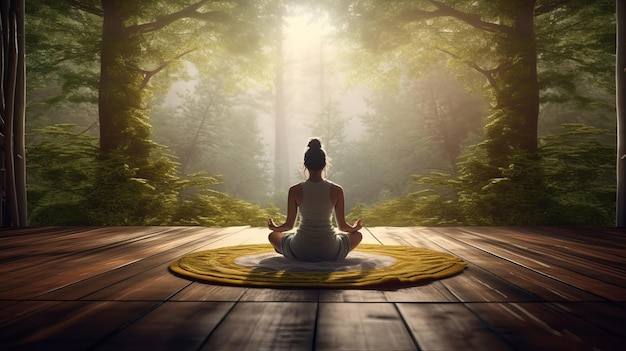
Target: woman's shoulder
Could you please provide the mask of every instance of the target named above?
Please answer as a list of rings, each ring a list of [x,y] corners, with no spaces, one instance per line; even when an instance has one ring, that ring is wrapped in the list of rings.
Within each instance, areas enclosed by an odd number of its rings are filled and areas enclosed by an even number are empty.
[[[341,185],[328,181],[328,182],[330,185],[330,187],[331,191],[336,192],[343,192],[343,187],[342,189]]]
[[[289,188],[289,193],[302,193],[302,183],[298,183],[293,185]]]
[[[342,188],[341,185],[338,184],[329,180],[327,180],[325,181],[331,185],[331,187],[338,188]]]

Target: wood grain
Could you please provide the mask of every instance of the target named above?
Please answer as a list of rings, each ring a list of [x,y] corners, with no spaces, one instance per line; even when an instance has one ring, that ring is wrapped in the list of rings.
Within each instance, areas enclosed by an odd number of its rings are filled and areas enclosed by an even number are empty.
[[[626,344],[626,280],[626,232],[623,228],[513,227],[385,227],[363,228],[364,243],[416,246],[450,253],[468,261],[468,268],[458,275],[394,290],[350,289],[268,289],[205,284],[173,275],[167,268],[171,261],[188,252],[246,244],[267,243],[267,228],[242,227],[224,228],[180,227],[63,227],[11,229],[0,233],[0,349],[55,349],[240,350],[540,350],[622,350]]]

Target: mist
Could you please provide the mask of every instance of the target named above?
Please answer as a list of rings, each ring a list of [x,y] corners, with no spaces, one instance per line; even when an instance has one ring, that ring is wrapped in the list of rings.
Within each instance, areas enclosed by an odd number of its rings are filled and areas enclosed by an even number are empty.
[[[309,137],[320,137],[324,141],[321,135],[313,135],[309,124],[314,123],[313,117],[322,111],[323,105],[332,101],[338,103],[341,115],[350,121],[346,130],[346,142],[350,143],[362,136],[363,128],[359,116],[369,111],[363,99],[372,90],[362,84],[358,85],[349,83],[345,63],[338,61],[339,48],[335,46],[333,29],[327,17],[298,11],[298,14],[284,17],[283,42],[283,52],[285,64],[283,71],[286,89],[286,106],[288,161],[288,184],[293,184],[303,180],[303,154]],[[261,130],[264,147],[264,153],[270,161],[275,160],[275,141],[276,121],[274,111],[259,111],[257,121]],[[196,80],[192,79],[175,82],[165,98],[164,106],[178,109],[183,101],[180,96],[186,94],[193,93]],[[191,78],[197,75],[197,71],[192,64],[187,64],[187,72]]]
[[[27,9],[27,135],[30,220],[42,224],[121,224],[264,225],[264,218],[282,215],[288,186],[303,180],[302,156],[309,137],[321,137],[332,161],[327,177],[345,188],[349,216],[366,218],[368,225],[439,225],[606,224],[612,222],[615,190],[614,19],[614,9],[598,2],[579,7],[523,8],[534,4],[480,1],[454,3],[456,11],[444,16],[430,1],[403,2],[391,7],[382,2],[283,7],[280,2],[238,3],[225,9],[211,2],[197,9],[200,21],[187,18],[179,3],[147,9],[133,8],[118,14],[122,27],[105,30],[101,11],[34,0]],[[559,18],[510,15],[559,10]],[[222,20],[213,22],[215,12]]]

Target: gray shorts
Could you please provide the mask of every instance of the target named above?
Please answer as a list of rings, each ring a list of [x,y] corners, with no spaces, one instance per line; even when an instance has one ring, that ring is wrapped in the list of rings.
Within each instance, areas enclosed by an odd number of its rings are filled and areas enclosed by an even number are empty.
[[[315,245],[306,245],[306,249],[302,250],[298,250],[298,246],[293,244],[296,233],[286,233],[281,240],[281,244],[282,254],[288,259],[296,261],[318,262],[321,261],[336,261],[344,259],[349,252],[350,242],[348,235],[343,233],[335,233],[337,244],[332,247],[315,247]]]

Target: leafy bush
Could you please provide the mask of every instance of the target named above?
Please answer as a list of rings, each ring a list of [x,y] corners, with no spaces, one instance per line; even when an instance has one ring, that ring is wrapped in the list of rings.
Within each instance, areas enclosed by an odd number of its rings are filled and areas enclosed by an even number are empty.
[[[28,193],[31,225],[39,226],[52,225],[189,225],[220,226],[243,225],[266,226],[268,216],[280,220],[281,216],[274,206],[263,207],[211,190],[219,182],[214,178],[198,173],[182,177],[178,175],[178,165],[163,153],[152,155],[141,169],[131,169],[123,156],[113,154],[105,159],[99,155],[96,138],[73,132],[74,125],[56,125],[38,130],[33,133],[36,141],[28,147],[29,182]]]
[[[520,153],[507,156],[508,167],[495,167],[487,162],[488,158],[479,146],[472,147],[459,163],[456,175],[434,172],[428,175],[414,175],[415,182],[427,189],[409,195],[370,206],[360,205],[351,211],[349,218],[363,218],[365,225],[399,225],[403,226],[424,225],[594,225],[609,226],[613,224],[615,207],[615,188],[614,145],[609,131],[585,125],[569,124],[564,126],[559,134],[544,136],[541,141],[538,155]]]

